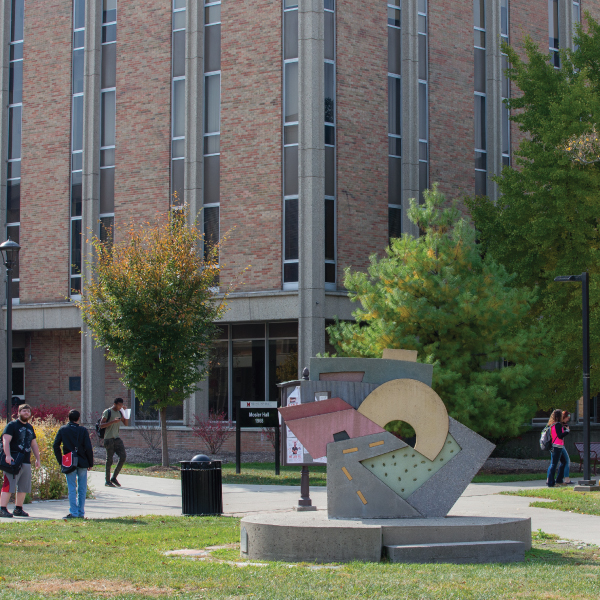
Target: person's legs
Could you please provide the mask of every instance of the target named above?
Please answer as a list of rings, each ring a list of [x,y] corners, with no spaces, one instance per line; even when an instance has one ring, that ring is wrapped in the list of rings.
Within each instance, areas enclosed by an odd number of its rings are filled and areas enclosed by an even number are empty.
[[[119,438],[114,440],[114,450],[119,458],[119,461],[114,471],[113,475],[113,479],[116,479],[126,461],[126,452],[123,441]]]
[[[76,516],[83,518],[85,514],[85,504],[87,489],[87,477],[88,471],[84,468],[79,468],[76,470],[77,476],[77,483],[78,505],[78,512]]]
[[[110,480],[110,473],[113,462],[114,449],[114,445],[115,439],[110,439],[108,440],[104,440],[104,447],[106,450],[106,461],[105,474],[105,478],[107,482]]]
[[[72,516],[77,516],[78,514],[77,506],[76,481],[76,470],[70,473],[65,474],[68,489],[69,511]]]
[[[563,448],[561,460],[565,462],[564,471],[564,482],[566,483],[570,483],[570,458],[566,448]]]
[[[547,483],[548,487],[555,487],[555,475],[556,471],[562,452],[562,448],[558,447],[553,447],[550,467],[548,471],[548,479]]]
[[[3,473],[4,477],[3,479],[3,483],[0,494],[0,506],[2,510],[7,511],[8,503],[9,502],[12,490],[16,489],[15,487],[14,476]]]
[[[23,510],[23,506],[26,496],[26,494],[31,492],[31,486],[32,480],[31,476],[32,472],[31,466],[28,462],[27,464],[23,464],[19,473],[16,477],[15,509],[13,513],[14,516],[26,517],[30,516]]]

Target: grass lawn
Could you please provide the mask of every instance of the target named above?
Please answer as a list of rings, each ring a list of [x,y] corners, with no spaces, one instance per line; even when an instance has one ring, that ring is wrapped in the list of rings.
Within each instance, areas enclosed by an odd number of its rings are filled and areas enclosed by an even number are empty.
[[[227,463],[222,466],[223,483],[234,484],[287,485],[300,485],[300,466],[281,466],[279,476],[275,476],[274,463],[242,463],[240,475],[235,474],[235,463]],[[494,474],[476,475],[472,482],[476,483],[489,483],[536,480],[543,480],[547,477],[545,473],[526,473],[522,474]],[[148,467],[157,466],[153,463],[144,463],[130,464],[126,463],[121,472],[125,474],[140,475],[180,479],[179,471],[148,471]],[[319,465],[310,468],[310,486],[326,486],[326,466]],[[105,467],[101,464],[94,467],[94,471],[103,471]]]
[[[566,597],[579,600],[597,598],[600,587],[600,552],[597,547],[556,544],[556,537],[538,533],[534,535],[534,546],[523,563],[482,565],[416,565],[353,563],[322,569],[307,564],[267,563],[263,566],[249,564],[242,569],[238,564],[239,521],[232,518],[143,517],[79,522],[52,521],[0,524],[0,600],[68,599],[134,599],[163,598],[192,599],[339,599],[485,599],[496,600],[518,598],[538,599]],[[166,550],[210,548],[221,546],[213,550],[205,560],[164,556]]]
[[[550,501],[539,500],[531,503],[530,506],[583,514],[600,515],[600,492],[576,492],[571,488],[562,487],[560,488],[541,488],[530,490],[519,490],[515,492],[501,492],[501,494],[545,499]]]

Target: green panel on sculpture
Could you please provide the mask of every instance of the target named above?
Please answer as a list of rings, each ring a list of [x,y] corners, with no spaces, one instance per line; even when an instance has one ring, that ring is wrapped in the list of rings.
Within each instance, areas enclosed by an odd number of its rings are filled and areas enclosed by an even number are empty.
[[[460,452],[461,448],[449,433],[442,449],[433,462],[414,449],[409,447],[380,455],[370,459],[362,460],[361,464],[405,500]]]

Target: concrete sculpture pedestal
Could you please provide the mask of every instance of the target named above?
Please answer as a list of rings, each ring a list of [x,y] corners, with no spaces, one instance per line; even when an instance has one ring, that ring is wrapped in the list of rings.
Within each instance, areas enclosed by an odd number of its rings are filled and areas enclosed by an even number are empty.
[[[522,562],[526,550],[531,548],[531,519],[488,518],[484,517],[452,517],[417,519],[368,519],[360,520],[328,519],[326,511],[319,510],[315,513],[295,513],[291,512],[253,515],[243,518],[240,525],[244,542],[241,555],[254,560],[274,560],[290,562],[315,562],[320,563],[360,561],[378,562],[386,556],[391,562],[446,563]]]

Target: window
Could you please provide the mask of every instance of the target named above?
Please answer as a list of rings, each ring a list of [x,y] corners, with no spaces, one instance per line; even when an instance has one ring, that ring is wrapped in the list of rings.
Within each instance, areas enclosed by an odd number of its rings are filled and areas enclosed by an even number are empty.
[[[172,206],[182,206],[184,199],[184,170],[185,148],[185,94],[186,88],[185,65],[186,21],[186,0],[173,0],[172,27],[172,83],[171,116],[172,120],[171,169],[171,200]]]
[[[549,49],[552,55],[553,63],[555,68],[560,68],[559,41],[559,0],[548,0],[548,12],[549,34]]]
[[[83,147],[84,107],[84,57],[85,35],[85,0],[73,0],[72,75],[72,91],[71,158],[70,222],[70,233],[71,237],[70,252],[70,283],[69,287],[70,297],[79,298],[82,291],[81,269],[82,201]]]
[[[77,392],[81,391],[81,377],[79,376],[75,376],[73,377],[69,377],[69,391],[77,391]]]
[[[204,211],[203,209],[205,258],[208,259],[211,247],[220,240],[220,124],[221,102],[221,2],[206,0],[205,4],[204,51]]]
[[[502,65],[502,90],[501,94],[502,100],[502,113],[501,117],[502,127],[502,160],[503,166],[510,166],[511,156],[511,151],[510,146],[511,142],[510,135],[510,115],[508,107],[505,105],[505,101],[510,98],[510,82],[506,74],[508,67],[508,58],[506,54],[502,53],[501,57]],[[501,0],[500,4],[501,12],[501,41],[507,44],[509,43],[509,0]]]
[[[423,202],[423,191],[429,187],[428,177],[429,173],[428,164],[429,151],[428,144],[428,23],[427,0],[418,0],[418,88],[419,140],[419,186],[420,202]]]
[[[581,6],[579,0],[574,0],[572,4],[572,12],[573,32],[573,36],[575,36],[577,32],[576,31],[576,25],[581,23]],[[572,49],[577,50],[578,46],[574,44]]]
[[[486,37],[485,16],[486,0],[474,0],[474,110],[475,120],[474,124],[475,136],[475,195],[487,195],[487,171],[486,114]]]
[[[389,239],[400,237],[402,232],[401,196],[402,187],[401,172],[401,36],[401,0],[389,0],[387,9],[388,27],[388,185]]]
[[[116,51],[117,29],[117,0],[103,0],[102,31],[101,107],[100,178],[100,239],[108,243],[112,238],[114,223],[115,162],[116,139]]]
[[[299,143],[298,125],[299,121],[298,90],[298,0],[283,0],[283,85],[284,89],[283,98],[283,216],[283,289],[297,289],[299,273],[299,241],[298,232],[299,224],[298,153]]]
[[[19,243],[20,231],[20,202],[21,180],[21,146],[23,95],[23,42],[24,20],[24,0],[12,0],[11,11],[11,26],[9,50],[8,130],[7,175],[6,215],[6,234],[14,241]],[[18,304],[20,282],[19,267],[18,262],[12,271],[12,290],[13,303]]]

